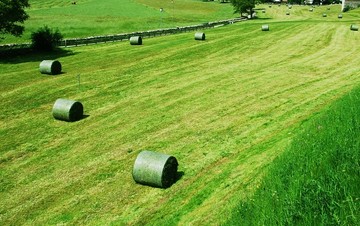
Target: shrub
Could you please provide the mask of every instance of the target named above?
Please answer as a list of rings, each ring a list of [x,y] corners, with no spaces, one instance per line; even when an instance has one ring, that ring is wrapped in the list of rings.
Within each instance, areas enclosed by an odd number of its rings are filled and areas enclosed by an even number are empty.
[[[43,51],[51,51],[55,49],[59,44],[63,37],[61,33],[57,30],[59,29],[53,30],[46,26],[45,26],[41,28],[31,34],[32,46],[33,49]]]

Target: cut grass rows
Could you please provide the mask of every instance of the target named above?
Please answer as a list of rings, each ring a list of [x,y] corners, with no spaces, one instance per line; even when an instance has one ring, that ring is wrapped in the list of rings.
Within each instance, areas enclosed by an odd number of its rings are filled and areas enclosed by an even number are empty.
[[[288,144],[297,125],[351,89],[359,80],[355,73],[359,69],[357,56],[359,37],[349,31],[347,25],[320,24],[278,23],[270,24],[274,30],[266,33],[260,31],[258,24],[245,23],[207,31],[207,42],[195,42],[190,33],[144,40],[144,46],[132,47],[127,43],[82,47],[71,49],[72,53],[59,56],[66,73],[56,77],[40,76],[37,70],[38,61],[3,64],[2,102],[0,139],[5,142],[0,148],[1,186],[0,221],[5,224],[53,224],[70,222],[74,224],[122,223],[135,224],[145,223],[154,224],[206,224],[225,221],[226,213],[234,207],[238,201],[250,195],[257,186],[264,169]],[[132,166],[138,152],[144,149],[156,150],[176,156],[185,175],[168,190],[155,189],[134,184],[131,176]],[[82,101],[89,117],[76,123],[55,122],[50,113],[53,102],[61,96]],[[81,86],[78,90],[76,77],[81,74]],[[14,64],[23,70],[13,74]],[[338,58],[345,64],[338,64]]]

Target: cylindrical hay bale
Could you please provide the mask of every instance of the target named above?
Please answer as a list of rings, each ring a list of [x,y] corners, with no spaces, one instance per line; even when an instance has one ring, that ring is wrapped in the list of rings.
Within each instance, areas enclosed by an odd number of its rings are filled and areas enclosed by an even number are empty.
[[[310,8],[309,11],[312,12],[313,12],[313,8]]]
[[[135,161],[132,174],[134,180],[138,183],[152,186],[156,187],[165,188],[170,187],[175,181],[176,183],[177,175],[178,163],[175,157],[160,153],[149,151],[141,151],[138,155]]]
[[[205,40],[205,33],[200,32],[196,32],[195,35],[195,40]]]
[[[80,102],[71,100],[63,99],[57,99],[54,105],[53,106],[52,113],[54,118],[59,120],[68,121],[70,122],[80,120],[83,116],[83,106]]]
[[[55,60],[44,60],[40,63],[39,68],[40,72],[43,74],[49,74],[53,75],[60,74],[62,69],[61,63],[59,61]]]
[[[356,25],[352,24],[350,27],[350,29],[354,31],[358,31],[359,29],[360,28]]]
[[[130,44],[133,45],[142,45],[142,37],[140,36],[134,36],[130,38]]]
[[[262,25],[262,26],[261,30],[264,31],[269,31],[269,25]]]
[[[344,15],[340,14],[338,16],[339,19],[343,18],[343,16]]]
[[[322,15],[323,17],[327,17],[327,14],[323,13]]]

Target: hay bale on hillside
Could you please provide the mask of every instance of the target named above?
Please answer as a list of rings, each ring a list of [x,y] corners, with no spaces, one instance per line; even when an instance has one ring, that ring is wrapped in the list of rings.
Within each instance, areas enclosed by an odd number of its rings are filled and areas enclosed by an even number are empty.
[[[323,13],[322,16],[323,17],[327,17],[327,14]]]
[[[195,35],[195,40],[205,40],[205,33],[201,32],[196,32]]]
[[[341,15],[340,13],[338,16],[339,19],[342,19],[343,17],[342,13]]]
[[[68,121],[70,122],[80,120],[83,116],[83,106],[80,102],[71,100],[63,99],[62,100],[61,98],[56,100],[55,104],[53,106],[52,113],[54,118],[59,120]]]
[[[160,153],[149,151],[141,151],[138,155],[135,161],[132,174],[133,178],[136,182],[141,184],[148,185],[156,187],[165,188],[170,187],[177,179],[177,175],[178,163],[175,157],[168,155]]]
[[[359,27],[357,25],[353,24],[350,26],[350,30],[357,31],[359,30]]]
[[[262,25],[262,26],[261,30],[264,31],[269,31],[269,25],[265,24],[267,25]]]
[[[130,37],[130,44],[133,45],[142,45],[142,37],[140,36],[132,36],[134,37]]]
[[[44,60],[40,63],[39,68],[39,69],[42,74],[46,74],[55,75],[60,74],[62,69],[62,66],[60,62],[56,60]]]

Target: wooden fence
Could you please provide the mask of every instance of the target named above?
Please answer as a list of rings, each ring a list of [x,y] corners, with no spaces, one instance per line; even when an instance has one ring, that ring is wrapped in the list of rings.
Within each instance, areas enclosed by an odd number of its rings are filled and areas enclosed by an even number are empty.
[[[135,32],[120,34],[101,36],[94,36],[83,38],[63,39],[65,40],[60,41],[59,46],[62,47],[69,47],[87,45],[92,44],[112,42],[118,41],[129,40],[133,36],[140,36],[143,38],[149,38],[159,36],[175,34],[180,33],[189,32],[202,29],[207,29],[230,24],[246,20],[246,18],[235,18],[233,19],[222,20],[218,21],[205,23],[197,25],[188,26],[162,29],[146,31]],[[25,43],[21,44],[10,44],[0,45],[0,51],[19,50],[29,49],[31,47],[31,43]]]

